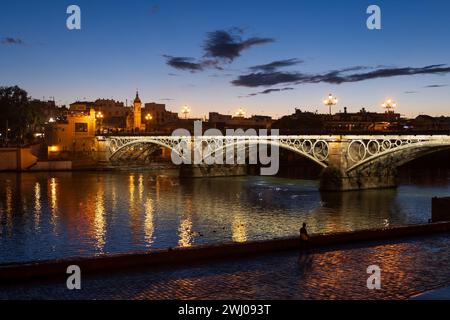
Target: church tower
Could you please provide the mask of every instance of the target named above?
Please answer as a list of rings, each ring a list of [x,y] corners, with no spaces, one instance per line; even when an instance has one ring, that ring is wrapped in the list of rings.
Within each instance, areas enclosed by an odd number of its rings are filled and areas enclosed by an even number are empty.
[[[136,97],[133,104],[133,122],[134,124],[133,129],[136,130],[140,130],[141,128],[141,101],[139,97],[138,92],[136,92]]]

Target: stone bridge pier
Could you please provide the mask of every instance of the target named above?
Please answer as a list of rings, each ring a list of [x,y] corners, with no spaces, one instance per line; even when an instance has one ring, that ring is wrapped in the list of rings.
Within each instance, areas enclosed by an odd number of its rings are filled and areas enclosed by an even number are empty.
[[[328,142],[329,154],[327,160],[327,166],[322,171],[320,183],[320,189],[324,191],[345,191],[369,189],[391,188],[397,186],[397,177],[398,167],[408,162],[429,154],[450,148],[450,136],[433,136],[399,135],[397,136],[340,136]]]
[[[379,163],[370,166],[366,166],[349,170],[355,163],[349,155],[349,151],[354,146],[351,146],[352,141],[346,139],[337,139],[334,141],[329,142],[329,147],[328,166],[323,169],[320,178],[320,189],[323,191],[345,191],[384,188],[391,188],[397,186],[397,167],[391,166],[384,166]]]

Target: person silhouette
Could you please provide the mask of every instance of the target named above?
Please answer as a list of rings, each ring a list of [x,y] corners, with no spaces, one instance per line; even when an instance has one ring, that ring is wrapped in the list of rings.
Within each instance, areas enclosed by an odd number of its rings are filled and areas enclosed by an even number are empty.
[[[300,252],[298,261],[301,273],[302,274],[306,272],[307,270],[311,268],[313,262],[313,258],[309,251],[310,247],[310,238],[307,231],[307,227],[306,223],[303,223],[302,227],[300,229]]]
[[[300,227],[300,245],[301,249],[304,249],[308,247],[309,241],[309,236],[307,230],[307,224],[305,223],[304,222],[301,229]]]

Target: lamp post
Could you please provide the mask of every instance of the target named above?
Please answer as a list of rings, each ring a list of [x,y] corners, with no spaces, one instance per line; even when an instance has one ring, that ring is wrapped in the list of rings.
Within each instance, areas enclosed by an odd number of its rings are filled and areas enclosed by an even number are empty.
[[[236,115],[235,113],[236,117],[244,118],[246,114],[245,109],[244,111],[241,107],[236,113]]]
[[[323,100],[324,105],[328,106],[329,108],[329,114],[332,115],[332,106],[336,105],[338,103],[338,99],[335,97],[330,93],[327,99]]]
[[[392,99],[387,99],[381,106],[387,110],[387,113],[392,113],[394,112],[394,108],[398,106],[397,105]]]
[[[397,104],[390,98],[386,100],[382,105],[383,108],[386,109],[386,117],[388,122],[390,122],[394,121],[394,108],[397,107]]]
[[[190,108],[188,106],[184,106],[182,109],[181,113],[183,114],[185,119],[187,119],[187,115],[191,112]]]
[[[102,123],[104,116],[100,110],[96,115],[97,120],[99,124],[100,129],[99,130],[100,134],[102,131]]]
[[[146,131],[149,132],[150,124],[150,122],[153,118],[151,114],[149,113],[145,116],[146,124]]]

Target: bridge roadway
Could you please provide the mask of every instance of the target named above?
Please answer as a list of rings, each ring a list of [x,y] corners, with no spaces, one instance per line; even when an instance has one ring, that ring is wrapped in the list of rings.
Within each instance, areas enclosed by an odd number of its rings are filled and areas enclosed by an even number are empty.
[[[133,158],[147,156],[157,148],[167,149],[183,158],[189,153],[198,152],[203,158],[214,157],[218,154],[225,154],[230,150],[236,150],[241,146],[248,148],[253,145],[262,145],[285,149],[307,158],[322,168],[321,189],[337,191],[392,187],[396,186],[396,173],[398,167],[408,162],[428,154],[450,148],[450,135],[271,135],[259,136],[255,135],[233,136],[152,136],[143,135],[118,136],[97,136],[98,150],[105,161],[111,162],[128,160],[132,154]]]

